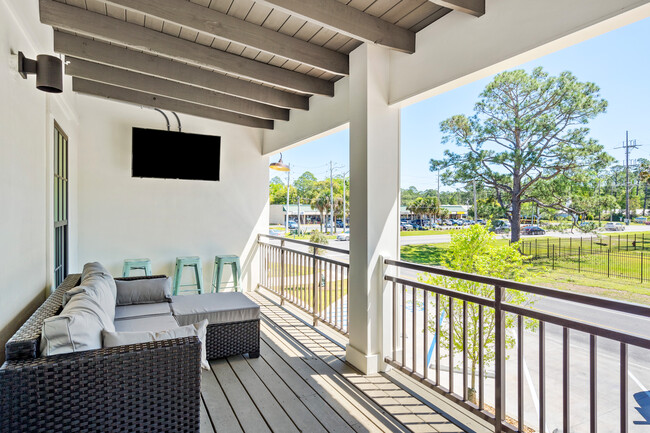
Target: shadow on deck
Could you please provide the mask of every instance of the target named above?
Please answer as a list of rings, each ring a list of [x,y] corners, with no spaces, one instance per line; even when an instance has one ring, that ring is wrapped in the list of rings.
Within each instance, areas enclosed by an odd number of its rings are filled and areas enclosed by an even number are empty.
[[[430,404],[426,404],[411,391],[403,388],[387,374],[364,376],[344,361],[345,350],[341,343],[310,326],[291,311],[280,306],[264,295],[253,293],[248,295],[261,305],[262,316],[261,335],[261,356],[256,359],[238,356],[211,362],[212,371],[204,371],[202,381],[201,432],[301,432],[399,432],[403,431],[424,432],[459,432],[476,430],[447,415],[443,416]]]

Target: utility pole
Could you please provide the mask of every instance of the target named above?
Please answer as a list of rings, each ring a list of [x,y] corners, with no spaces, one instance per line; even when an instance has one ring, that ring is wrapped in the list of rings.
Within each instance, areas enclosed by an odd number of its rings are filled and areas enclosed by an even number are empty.
[[[636,149],[639,147],[636,143],[636,140],[629,140],[629,135],[627,130],[626,132],[626,137],[624,146],[617,149],[625,148],[626,156],[626,161],[625,165],[626,169],[626,180],[625,184],[626,202],[626,209],[625,220],[626,226],[630,224],[629,194],[629,156],[630,148]]]
[[[286,214],[285,229],[285,233],[289,233],[289,227],[288,229],[289,223],[289,213],[290,193],[290,164],[287,164],[287,165],[289,169],[287,172],[287,199]]]
[[[476,181],[474,180],[472,181],[473,187],[474,209],[474,221],[477,222],[478,220],[478,215],[477,198],[476,185]]]
[[[298,215],[298,235],[300,235],[302,234],[301,229],[301,211],[300,207],[301,203],[301,197],[298,197],[297,211]]]
[[[334,209],[333,188],[333,164],[331,160],[330,163],[330,212],[331,234],[333,231],[334,235],[336,232],[334,220]]]
[[[345,233],[346,223],[346,175],[349,174],[349,171],[343,174],[343,230]]]

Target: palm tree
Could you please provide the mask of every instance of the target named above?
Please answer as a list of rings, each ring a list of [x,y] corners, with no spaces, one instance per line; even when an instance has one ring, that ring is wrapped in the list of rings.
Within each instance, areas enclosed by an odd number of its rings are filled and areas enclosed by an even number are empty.
[[[440,213],[441,207],[439,199],[436,197],[427,197],[423,199],[423,208],[427,215],[429,219],[429,223],[430,227],[432,218],[437,218]]]
[[[418,197],[410,203],[407,207],[407,210],[411,213],[419,217],[424,213],[424,207],[425,203],[423,202],[425,201],[422,197]]]
[[[330,205],[329,200],[329,194],[322,192],[311,200],[311,206],[319,210],[320,216],[320,231],[323,232],[323,225],[324,215],[325,211],[329,209]]]

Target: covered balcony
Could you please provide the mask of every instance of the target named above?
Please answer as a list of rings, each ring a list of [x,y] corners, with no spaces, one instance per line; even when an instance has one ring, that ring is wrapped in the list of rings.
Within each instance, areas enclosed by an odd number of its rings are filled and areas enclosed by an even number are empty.
[[[650,308],[402,262],[399,254],[400,182],[400,108],[649,16],[649,0],[528,1],[516,0],[265,1],[5,0],[0,3],[0,45],[7,60],[0,65],[0,199],[3,203],[0,219],[0,360],[5,361],[4,345],[68,275],[80,273],[85,262],[100,261],[117,277],[126,258],[149,257],[155,274],[173,275],[176,257],[197,255],[203,265],[203,287],[210,288],[215,255],[237,255],[241,262],[241,290],[261,306],[261,357],[237,356],[211,361],[211,370],[201,373],[201,399],[192,412],[200,414],[200,431],[547,431],[642,431],[648,427],[650,336],[646,333]],[[350,251],[269,236],[269,163],[282,151],[346,128],[350,129]],[[220,151],[212,159],[218,182],[140,177],[132,173],[132,128],[184,131],[220,137]],[[33,85],[38,63],[20,63],[18,52],[31,60],[42,54],[62,57],[65,70],[60,94],[42,92]],[[491,296],[475,297],[417,280],[424,272],[490,286]],[[527,292],[560,308],[532,309],[509,305],[508,293]],[[180,142],[170,155],[205,163],[204,156]],[[472,329],[483,329],[483,321],[493,321],[493,332],[475,335],[479,345],[471,344]],[[121,430],[150,431],[132,419]],[[442,345],[444,331],[458,344]],[[506,330],[505,321],[514,323],[514,333]],[[476,310],[477,326],[467,316]],[[479,361],[470,367],[473,352]]]

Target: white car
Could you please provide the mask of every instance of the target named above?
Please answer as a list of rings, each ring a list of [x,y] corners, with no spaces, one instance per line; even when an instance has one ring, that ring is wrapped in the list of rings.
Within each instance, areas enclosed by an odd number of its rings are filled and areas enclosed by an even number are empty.
[[[612,222],[608,222],[604,227],[605,230],[610,231],[623,231],[625,230],[625,226],[621,223]]]
[[[342,233],[338,234],[336,239],[339,241],[349,241],[350,239],[350,237],[349,230],[347,230]]]

